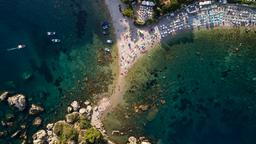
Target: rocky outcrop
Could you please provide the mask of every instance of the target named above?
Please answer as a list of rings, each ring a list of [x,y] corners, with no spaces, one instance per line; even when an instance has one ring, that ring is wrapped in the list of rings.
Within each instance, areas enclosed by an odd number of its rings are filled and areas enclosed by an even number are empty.
[[[74,111],[78,111],[78,110],[80,107],[79,103],[77,101],[73,101],[71,104],[71,108],[72,107]]]
[[[137,139],[133,136],[132,136],[128,138],[128,142],[130,142],[127,144],[137,144]]]
[[[39,113],[45,111],[43,110],[45,109],[40,106],[33,104],[32,105],[30,109],[29,108],[29,113],[30,115],[34,115],[39,114]]]
[[[17,94],[17,95],[12,96],[7,99],[9,100],[7,100],[10,106],[13,106],[19,109],[19,111],[23,111],[25,109],[26,105],[26,101],[25,96],[21,94]]]
[[[33,144],[43,144],[47,142],[46,139],[47,141],[46,137],[47,139],[47,134],[45,130],[40,130],[32,136],[33,140]]]
[[[5,100],[7,98],[8,92],[3,92],[0,96],[0,102]]]
[[[79,113],[78,112],[74,112],[69,114],[68,114],[64,117],[66,117],[66,120],[67,122],[72,124],[76,122],[79,118]]]

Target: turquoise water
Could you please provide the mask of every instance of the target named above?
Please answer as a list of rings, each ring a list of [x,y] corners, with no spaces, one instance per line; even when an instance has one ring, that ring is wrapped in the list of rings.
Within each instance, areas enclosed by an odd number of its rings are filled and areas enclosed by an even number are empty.
[[[129,73],[127,79],[129,83],[125,98],[126,104],[122,105],[110,114],[105,121],[107,129],[111,132],[113,130],[119,130],[124,133],[124,136],[112,136],[112,139],[120,143],[125,143],[128,136],[145,136],[155,143],[164,144],[254,144],[256,140],[255,136],[256,130],[256,96],[256,45],[255,40],[256,34],[255,30],[248,31],[236,29],[234,30],[220,30],[202,31],[183,34],[167,42],[163,42],[161,48],[153,50],[149,56],[145,56]],[[138,107],[147,105],[149,109],[144,111]]]
[[[102,78],[98,81],[98,77],[107,75],[111,79],[111,70],[108,61],[103,64],[99,64],[97,56],[99,52],[104,47],[104,40],[108,37],[101,34],[101,22],[106,19],[106,15],[101,11],[104,11],[101,1],[85,0],[25,0],[21,1],[15,0],[8,0],[4,1],[0,1],[0,44],[0,91],[6,90],[15,93],[23,93],[27,98],[29,105],[33,103],[41,105],[45,108],[45,112],[40,115],[43,119],[43,124],[62,118],[68,103],[75,99],[78,100],[92,99],[91,95],[107,90],[100,84],[106,84],[111,82],[111,80]],[[27,132],[31,135],[37,128],[30,126],[34,117],[26,115],[27,111],[17,114],[17,111],[7,106],[7,103],[0,103],[0,120],[6,120],[9,115],[15,114],[15,120],[13,128],[8,128],[8,134],[0,143],[4,143],[8,141],[10,135],[19,129],[20,124],[26,124],[28,128]],[[52,37],[61,39],[61,43],[55,44],[51,42],[51,37],[47,36],[46,31],[54,31],[58,34]],[[6,49],[14,47],[21,43],[25,44],[27,48],[7,52]],[[0,132],[7,129],[0,125]],[[27,80],[26,76],[30,76]],[[103,72],[101,68],[105,69]]]

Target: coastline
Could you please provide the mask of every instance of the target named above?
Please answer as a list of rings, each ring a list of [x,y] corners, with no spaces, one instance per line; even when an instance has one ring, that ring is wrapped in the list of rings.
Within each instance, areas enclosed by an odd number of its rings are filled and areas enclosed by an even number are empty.
[[[126,80],[125,82],[126,75],[129,69],[135,64],[137,60],[141,58],[146,52],[160,44],[161,40],[164,40],[160,33],[159,26],[163,21],[157,23],[158,26],[153,27],[155,28],[149,27],[143,28],[143,29],[135,27],[130,19],[125,17],[120,13],[119,9],[119,5],[124,5],[118,0],[105,0],[105,5],[109,12],[113,26],[114,34],[116,38],[116,45],[118,53],[117,61],[119,69],[118,70],[115,83],[115,86],[113,86],[113,91],[109,97],[106,97],[100,100],[97,105],[98,109],[97,117],[95,118],[95,122],[91,121],[93,126],[98,127],[104,131],[102,122],[109,112],[119,104],[123,103],[123,97],[125,93],[126,89]],[[222,26],[218,26],[209,29],[218,28],[230,28],[233,26]],[[143,38],[134,36],[137,32],[143,33]],[[183,31],[193,31],[198,29],[192,29],[192,30],[184,28]],[[179,30],[173,34],[174,37],[177,33],[182,33],[182,29],[180,32]],[[153,34],[148,31],[155,29]],[[206,28],[202,27],[201,29],[208,29],[206,26]],[[144,48],[139,48],[142,44]],[[172,35],[169,35],[168,38],[172,36]],[[152,34],[154,36],[152,39]]]

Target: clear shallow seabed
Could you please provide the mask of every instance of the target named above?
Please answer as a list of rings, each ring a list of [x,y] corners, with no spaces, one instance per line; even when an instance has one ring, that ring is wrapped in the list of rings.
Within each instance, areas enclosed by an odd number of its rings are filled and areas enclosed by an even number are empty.
[[[125,104],[121,105],[105,118],[104,124],[110,134],[112,130],[119,130],[125,134],[124,136],[112,136],[111,138],[119,143],[123,143],[127,140],[128,136],[145,136],[151,139],[154,143],[167,144],[254,144],[256,141],[255,133],[256,133],[256,41],[256,29],[247,31],[243,29],[221,29],[206,31],[203,30],[192,33],[187,33],[181,34],[169,41],[163,42],[161,48],[153,49],[148,56],[143,57],[131,70],[128,74],[127,81],[127,91],[124,97]]]
[[[73,100],[82,100],[89,99],[92,94],[96,94],[107,90],[107,86],[111,81],[111,71],[109,64],[111,57],[107,57],[102,56],[103,48],[107,46],[103,43],[108,38],[101,35],[101,23],[106,17],[101,1],[85,0],[25,0],[21,1],[15,0],[7,0],[5,1],[0,1],[0,35],[0,91],[6,90],[15,93],[23,93],[27,98],[29,106],[33,103],[43,106],[45,108],[45,112],[39,116],[43,118],[43,124],[63,118],[67,105]],[[5,102],[0,104],[0,121],[5,121],[15,116],[14,126],[8,130],[8,136],[0,139],[0,143],[10,142],[14,143],[18,141],[9,138],[9,136],[19,129],[20,124],[26,124],[28,128],[28,133],[32,134],[37,128],[30,126],[34,117],[27,114],[27,108],[24,113],[19,113]],[[53,44],[50,40],[46,33],[48,31],[54,31],[58,33],[54,37],[61,39],[61,44]],[[14,47],[21,43],[26,44],[27,48],[7,52],[6,49]],[[7,129],[0,125],[0,132]]]

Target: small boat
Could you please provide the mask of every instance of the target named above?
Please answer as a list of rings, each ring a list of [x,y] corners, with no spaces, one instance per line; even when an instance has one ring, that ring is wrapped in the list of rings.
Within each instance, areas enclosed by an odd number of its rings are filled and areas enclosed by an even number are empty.
[[[54,43],[60,43],[62,41],[59,39],[52,39],[50,40]]]
[[[25,48],[27,46],[23,44],[20,44],[16,47],[19,49]]]
[[[111,44],[114,42],[111,40],[107,40],[106,43]]]
[[[56,35],[56,32],[47,32],[48,37],[49,36]]]
[[[104,48],[105,53],[106,52],[110,52],[110,49],[108,48]]]
[[[17,49],[21,49],[26,47],[27,46],[23,44],[19,44],[19,45],[16,46],[18,47],[11,48],[6,50],[9,51],[16,50]]]

